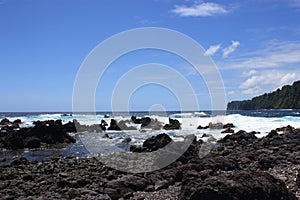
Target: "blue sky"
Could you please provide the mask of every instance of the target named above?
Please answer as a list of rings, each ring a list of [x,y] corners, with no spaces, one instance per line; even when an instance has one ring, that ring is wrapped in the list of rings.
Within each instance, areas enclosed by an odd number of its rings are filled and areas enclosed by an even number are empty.
[[[183,33],[197,41],[206,50],[205,54],[211,56],[220,71],[224,84],[227,97],[226,101],[246,99],[271,91],[285,84],[290,84],[294,81],[300,79],[300,0],[260,0],[242,1],[226,0],[220,1],[156,0],[126,0],[122,1],[108,0],[92,1],[78,0],[46,0],[42,1],[34,0],[0,0],[0,61],[1,75],[0,82],[1,88],[0,111],[71,111],[73,86],[79,67],[91,50],[101,42],[113,35],[133,28],[152,27],[161,27],[175,30]],[[187,63],[175,55],[157,50],[145,50],[140,52],[134,52],[122,57],[110,66],[99,83],[96,95],[96,109],[100,111],[110,111],[112,92],[119,79],[129,70],[138,65],[154,62],[164,64],[172,67],[183,75],[191,84],[198,98],[200,109],[206,110],[211,108],[208,90],[202,77]],[[177,110],[179,105],[174,94],[166,88],[155,85],[146,85],[133,93],[129,102],[131,110],[148,110],[155,105],[160,104],[167,110]]]

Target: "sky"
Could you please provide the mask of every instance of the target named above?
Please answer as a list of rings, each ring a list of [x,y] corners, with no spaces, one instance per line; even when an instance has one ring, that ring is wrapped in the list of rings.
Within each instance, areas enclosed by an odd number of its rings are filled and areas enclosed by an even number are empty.
[[[1,89],[0,112],[53,111],[72,111],[72,98],[75,81],[80,67],[91,51],[99,44],[112,36],[121,32],[137,28],[150,27],[157,27],[171,29],[184,34],[193,39],[203,47],[205,56],[210,57],[217,67],[222,79],[226,96],[226,101],[250,99],[255,96],[270,92],[285,85],[300,79],[300,0],[253,0],[249,1],[225,0],[199,1],[181,0],[87,0],[0,0],[0,66],[1,72],[0,85]],[[170,67],[187,79],[191,86],[198,101],[200,110],[210,110],[212,106],[211,94],[204,77],[200,74],[185,60],[174,54],[156,49],[146,49],[132,52],[122,56],[111,64],[100,78],[95,94],[95,108],[99,111],[108,111],[112,109],[112,100],[118,103],[126,101],[130,110],[149,110],[158,108],[162,110],[180,110],[180,100],[174,90],[157,84],[146,84],[131,92],[130,99],[113,99],[114,90],[123,76],[136,67],[148,63],[159,63]],[[154,71],[147,74],[141,72],[135,75],[141,79],[151,76],[153,81],[160,78],[173,79],[165,75],[159,78],[160,72]],[[182,98],[192,98],[188,95]]]

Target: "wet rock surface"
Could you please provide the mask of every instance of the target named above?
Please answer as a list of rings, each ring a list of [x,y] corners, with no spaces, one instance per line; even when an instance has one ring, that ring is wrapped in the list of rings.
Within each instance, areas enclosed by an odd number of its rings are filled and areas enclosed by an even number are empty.
[[[64,125],[63,125],[61,120],[35,121],[34,123],[33,121],[34,127],[30,128],[20,128],[18,125],[22,123],[21,120],[15,120],[13,123],[6,119],[4,119],[0,122],[6,126],[1,127],[0,138],[0,148],[4,148],[16,150],[16,149],[31,148],[39,148],[41,145],[41,143],[51,144],[60,143],[73,143],[77,141],[67,133],[71,131],[76,130],[74,123],[70,122]]]
[[[136,116],[132,116],[131,118],[131,122],[133,122],[135,124],[141,124],[141,129],[145,129],[160,130],[163,128],[163,123],[158,121],[157,119],[153,119],[149,117],[147,117],[137,118]]]
[[[283,181],[275,178],[269,174],[264,172],[250,171],[238,170],[240,171],[214,173],[209,176],[200,172],[199,174],[194,174],[191,176],[186,176],[182,183],[182,190],[180,195],[180,199],[192,199],[194,200],[199,199],[208,200],[212,199],[233,200],[246,200],[250,199],[263,200],[297,200],[296,197],[290,194]]]
[[[194,140],[185,153],[177,160],[165,168],[152,172],[132,174],[112,169],[102,164],[98,157],[89,157],[77,158],[73,157],[59,158],[53,158],[47,161],[37,162],[30,162],[23,158],[15,158],[9,163],[0,167],[0,199],[21,199],[30,198],[53,199],[167,199],[228,199],[233,200],[256,199],[286,199],[293,200],[299,198],[300,140],[300,129],[293,129],[283,134],[272,130],[267,137],[257,138],[253,132],[249,133],[241,131],[225,137],[214,144],[214,148],[210,149],[207,155],[200,159],[199,153],[207,143],[201,140]],[[160,137],[149,138],[149,148],[156,152],[158,144],[164,144],[169,142],[169,138],[162,133]],[[177,148],[181,147],[181,142],[174,142],[171,139],[170,143],[177,144]],[[146,160],[135,164],[141,167]]]
[[[179,121],[178,120],[169,118],[169,124],[165,124],[165,126],[163,128],[166,130],[172,130],[181,129],[181,126]]]

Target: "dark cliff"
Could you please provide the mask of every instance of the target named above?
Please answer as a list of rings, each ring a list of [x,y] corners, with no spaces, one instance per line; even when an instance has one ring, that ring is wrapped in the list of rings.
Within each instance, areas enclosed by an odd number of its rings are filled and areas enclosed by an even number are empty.
[[[296,81],[291,85],[287,85],[282,87],[282,88],[270,93],[266,93],[260,96],[255,97],[250,100],[239,101],[235,101],[229,102],[227,106],[227,110],[249,110],[270,109],[300,109],[300,81]]]

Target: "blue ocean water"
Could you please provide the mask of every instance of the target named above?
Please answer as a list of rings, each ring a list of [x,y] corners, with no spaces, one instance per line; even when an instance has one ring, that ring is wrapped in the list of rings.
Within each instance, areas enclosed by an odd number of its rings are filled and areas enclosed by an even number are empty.
[[[289,116],[300,117],[300,110],[283,109],[281,110],[237,110],[217,111],[172,111],[160,112],[162,111],[154,112],[141,111],[125,112],[108,112],[110,111],[102,112],[96,112],[97,115],[121,116],[123,117],[134,116],[142,117],[147,115],[170,116],[175,114],[190,113],[203,113],[202,117],[207,116],[205,117],[210,117],[218,113],[229,115],[234,114],[239,114],[244,116],[261,117],[282,117]],[[0,112],[0,119],[7,118],[15,118],[19,117],[20,118],[37,119],[42,120],[47,118],[51,119],[56,116],[61,118],[63,114],[68,114],[72,112]],[[64,118],[69,119],[67,118],[73,119],[67,116]],[[81,113],[84,114],[90,114],[88,113]]]

